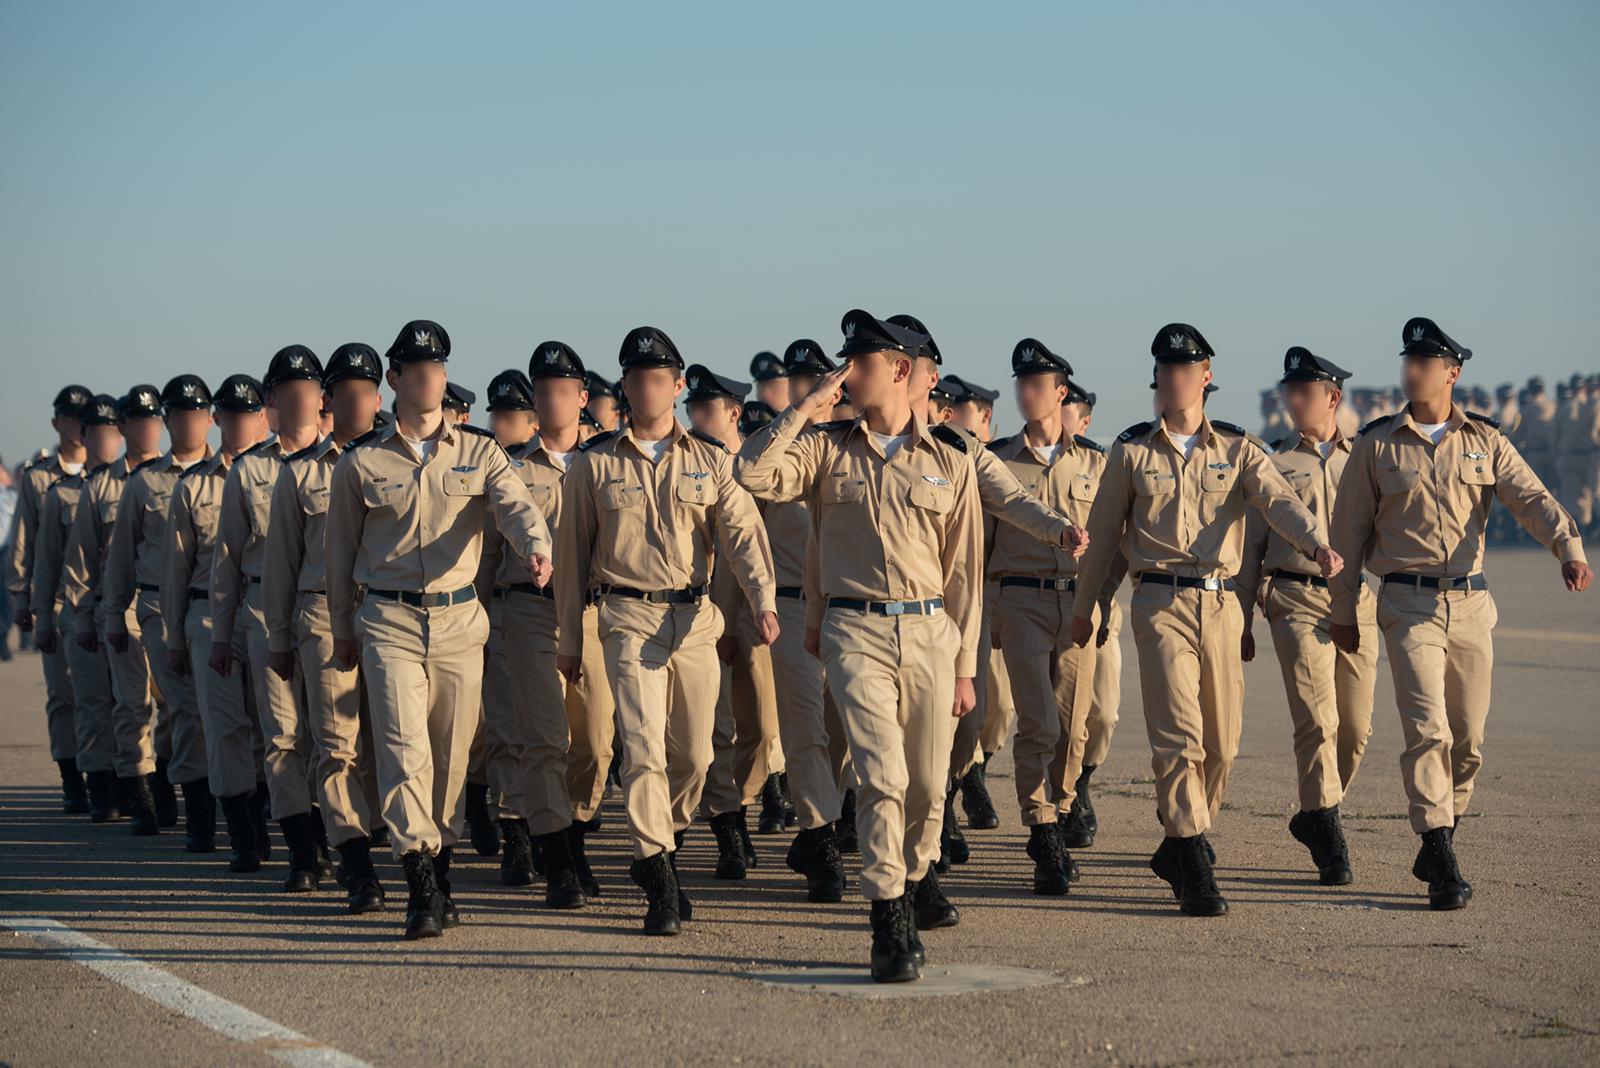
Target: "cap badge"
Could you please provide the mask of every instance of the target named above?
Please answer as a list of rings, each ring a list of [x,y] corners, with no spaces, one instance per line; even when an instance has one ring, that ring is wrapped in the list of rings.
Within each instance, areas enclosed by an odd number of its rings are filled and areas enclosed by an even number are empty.
[[[414,344],[421,347],[433,348],[435,343],[431,333],[425,329],[419,329],[414,331]]]
[[[1024,361],[1029,362],[1034,362],[1036,357],[1036,352],[1034,348],[1029,347],[1022,350],[1021,355]]]
[[[636,345],[638,353],[642,354],[650,352],[651,340],[647,335],[642,335],[636,339]]]
[[[1184,348],[1186,338],[1184,334],[1180,332],[1174,332],[1169,334],[1169,348],[1176,350]]]
[[[845,323],[843,329],[844,338],[847,340],[853,339],[856,331],[856,323],[852,320]]]
[[[555,348],[545,350],[544,355],[546,364],[553,364],[557,362],[560,356],[560,350]]]
[[[1413,326],[1411,333],[1411,341],[1418,342],[1424,339],[1426,331],[1422,325]]]
[[[1290,370],[1298,369],[1301,363],[1301,357],[1299,353],[1295,353],[1290,356],[1288,363],[1288,366]]]
[[[192,382],[187,382],[183,384],[181,391],[185,397],[198,398],[199,394],[198,386]]]

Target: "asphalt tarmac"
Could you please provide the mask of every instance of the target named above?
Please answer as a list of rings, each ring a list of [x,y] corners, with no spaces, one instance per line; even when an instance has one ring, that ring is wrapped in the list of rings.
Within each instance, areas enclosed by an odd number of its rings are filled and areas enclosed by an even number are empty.
[[[927,933],[928,979],[885,999],[863,984],[869,937],[854,870],[844,904],[812,907],[782,860],[791,835],[756,836],[761,865],[742,883],[713,880],[714,844],[702,824],[692,829],[680,864],[697,916],[675,940],[642,936],[643,895],[628,881],[624,820],[613,796],[591,853],[606,894],[583,912],[545,911],[540,888],[501,887],[496,860],[461,851],[454,881],[464,924],[441,939],[409,944],[399,938],[405,893],[397,865],[379,865],[391,899],[387,913],[348,917],[339,891],[284,895],[282,849],[259,874],[230,875],[224,852],[196,858],[181,851],[181,832],[132,839],[125,823],[97,826],[60,812],[58,777],[46,747],[42,675],[31,652],[0,666],[0,1065],[437,1064],[909,1064],[1593,1064],[1600,1060],[1600,772],[1600,593],[1567,594],[1550,555],[1529,549],[1492,552],[1486,568],[1501,613],[1484,770],[1456,847],[1476,897],[1463,912],[1431,913],[1410,868],[1415,852],[1398,771],[1400,736],[1387,660],[1380,662],[1373,740],[1344,808],[1356,883],[1325,889],[1285,826],[1296,805],[1289,720],[1267,626],[1257,620],[1260,655],[1248,666],[1244,743],[1213,838],[1230,914],[1219,919],[1186,919],[1146,863],[1158,841],[1132,639],[1126,635],[1123,719],[1094,793],[1102,830],[1069,897],[1033,896],[1007,752],[989,775],[1002,827],[969,834],[974,857],[944,881],[963,918],[958,928]]]

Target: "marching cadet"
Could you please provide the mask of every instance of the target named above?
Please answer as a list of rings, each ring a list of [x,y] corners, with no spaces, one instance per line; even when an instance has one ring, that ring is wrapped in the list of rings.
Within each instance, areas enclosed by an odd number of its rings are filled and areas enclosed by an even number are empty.
[[[612,431],[619,427],[617,386],[594,371],[585,371],[584,388],[587,395],[584,410],[593,423],[593,429],[597,431]]]
[[[965,439],[952,446],[933,436],[924,418],[913,410],[909,385],[916,358],[932,340],[926,334],[854,309],[842,318],[844,366],[823,376],[811,393],[744,444],[736,464],[737,479],[751,492],[771,501],[809,499],[815,509],[815,566],[808,574],[807,638],[823,661],[829,689],[838,705],[860,787],[857,820],[863,858],[862,883],[872,920],[871,974],[877,982],[898,982],[919,979],[923,954],[912,909],[917,882],[934,879],[955,721],[972,711],[981,613],[981,517],[973,465],[964,455]],[[811,412],[829,401],[847,376],[864,416],[848,424],[828,423],[801,434]]]
[[[6,566],[6,582],[16,607],[15,624],[23,632],[33,631],[32,590],[34,543],[44,494],[57,479],[82,472],[85,454],[79,414],[92,395],[85,386],[70,385],[61,389],[54,399],[51,425],[58,437],[56,450],[27,464],[18,483],[18,496]],[[70,814],[89,813],[90,803],[82,772],[76,766],[77,741],[74,724],[73,694],[65,650],[58,641],[49,653],[40,651],[46,686],[46,712],[51,755],[58,767],[63,785],[63,812]]]
[[[1028,856],[1034,861],[1033,891],[1041,895],[1067,894],[1075,866],[1058,829],[1058,807],[1071,804],[1087,738],[1087,717],[1093,694],[1095,647],[1074,645],[1070,633],[1076,600],[1098,600],[1098,591],[1078,586],[1077,559],[1064,547],[1042,542],[1017,529],[990,524],[986,576],[1000,590],[992,624],[996,644],[1003,650],[1018,716],[1015,749],[1015,787],[1024,825],[1029,828]],[[1061,417],[1072,366],[1041,342],[1027,337],[1015,346],[1011,359],[1019,413],[1026,424],[1020,434],[994,442],[989,448],[1031,493],[1080,528],[1086,521],[1106,462],[1103,450],[1088,439],[1066,436]],[[1058,749],[1064,749],[1064,766],[1051,775]],[[1114,589],[1122,574],[1115,568],[1108,583]]]
[[[86,481],[67,546],[64,568],[64,600],[75,607],[76,644],[85,652],[105,656],[109,667],[113,700],[111,720],[115,748],[114,769],[130,806],[130,829],[134,835],[152,835],[177,823],[176,795],[168,774],[171,750],[170,723],[165,713],[159,723],[148,663],[142,647],[115,653],[109,646],[105,575],[109,564],[110,538],[128,477],[136,468],[159,456],[162,411],[159,392],[151,385],[136,385],[116,405],[125,447],[122,457],[92,473]]]
[[[1120,641],[1122,610],[1112,591],[1102,587],[1096,643],[1093,692],[1086,723],[1086,736],[1080,773],[1069,792],[1063,783],[1057,794],[1058,803],[1071,796],[1057,823],[1064,844],[1069,850],[1092,847],[1099,826],[1090,793],[1091,777],[1108,756],[1111,739],[1117,721],[1121,696],[1121,671],[1122,661]],[[1062,434],[1082,439],[1090,427],[1097,394],[1085,390],[1076,380],[1068,378],[1066,398],[1061,410]],[[1066,769],[1067,745],[1063,737],[1051,773],[1056,782]]]
[[[1327,547],[1321,525],[1300,503],[1261,447],[1237,425],[1209,419],[1203,409],[1213,350],[1195,327],[1174,323],[1160,329],[1151,344],[1160,413],[1155,421],[1137,424],[1120,434],[1107,460],[1089,520],[1090,545],[1077,570],[1081,588],[1101,590],[1121,549],[1135,582],[1131,617],[1139,658],[1159,817],[1166,837],[1150,861],[1152,870],[1170,884],[1186,915],[1217,916],[1228,908],[1214,881],[1210,846],[1204,835],[1219,810],[1242,726],[1243,681],[1240,657],[1243,617],[1233,577],[1240,568],[1246,506],[1264,512],[1269,525],[1301,552],[1313,557],[1325,578],[1340,570],[1340,557]],[[1074,602],[1073,640],[1082,647],[1095,636],[1096,601],[1081,597]]]
[[[998,400],[999,391],[986,388],[954,375],[945,375],[939,381],[938,388],[949,395],[952,401],[948,422],[969,432],[983,444],[988,444],[992,440],[994,403]]]
[[[183,616],[176,617],[169,633],[162,616],[161,584],[166,569],[167,525],[171,497],[182,474],[211,458],[207,438],[212,419],[212,395],[203,381],[192,374],[181,374],[168,381],[159,395],[170,449],[155,459],[142,462],[129,473],[111,530],[104,569],[106,640],[115,663],[117,657],[141,658],[162,701],[153,733],[155,753],[167,748],[166,780],[183,791],[186,852],[207,853],[215,850],[215,803],[209,786],[205,734],[193,679],[175,671],[169,652],[187,648]],[[149,766],[148,756],[141,755],[141,767]]]
[[[747,807],[770,793],[775,804],[762,812],[761,832],[774,833],[784,830],[786,819],[777,777],[782,771],[771,655],[756,629],[756,620],[726,558],[713,571],[712,596],[726,622],[715,648],[722,667],[712,733],[712,758],[701,800],[718,847],[717,879],[742,879],[757,862],[747,823]],[[737,425],[751,384],[720,376],[696,363],[685,370],[685,408],[692,428],[706,438],[720,440],[732,455],[743,442]],[[760,538],[769,571],[772,567],[769,538],[763,525]]]
[[[1523,417],[1518,428],[1520,439],[1516,446],[1537,477],[1547,486],[1558,484],[1554,442],[1557,405],[1547,394],[1544,379],[1538,375],[1528,379],[1526,391],[1527,396],[1522,408]],[[1395,414],[1391,409],[1380,414]]]
[[[731,458],[722,444],[681,426],[673,414],[674,399],[684,388],[682,356],[665,333],[648,325],[628,332],[619,355],[630,413],[628,428],[586,441],[563,486],[556,592],[559,633],[557,668],[570,684],[581,680],[585,639],[582,617],[588,591],[594,588],[599,605],[598,630],[617,710],[623,751],[623,789],[635,856],[629,874],[648,896],[645,933],[672,936],[693,915],[678,880],[674,855],[700,798],[711,756],[712,723],[720,674],[714,644],[729,624],[708,596],[713,566],[719,557],[732,564],[739,584],[754,606],[761,642],[770,643],[778,634],[768,550],[753,500],[733,482]]]
[[[109,664],[104,652],[87,650],[75,640],[76,601],[65,600],[64,568],[67,546],[87,476],[114,462],[121,448],[121,435],[116,398],[96,394],[79,409],[78,418],[86,454],[78,472],[61,475],[44,491],[34,536],[31,612],[35,623],[35,645],[43,656],[63,655],[67,659],[73,696],[76,767],[86,776],[91,820],[97,823],[116,821],[129,813],[134,804],[114,772],[116,746],[112,728],[113,699]],[[154,823],[153,800],[139,812],[142,819]]]
[[[788,372],[785,362],[769,350],[756,353],[750,363],[750,375],[757,388],[757,400],[778,410],[787,406],[790,391],[787,380]]]
[[[421,319],[405,324],[387,351],[387,382],[396,393],[396,421],[353,440],[334,467],[325,531],[325,565],[335,665],[352,672],[360,662],[370,707],[381,808],[409,885],[405,937],[436,937],[460,921],[450,895],[449,866],[462,823],[462,791],[470,746],[479,721],[487,618],[474,589],[486,515],[491,510],[513,551],[527,560],[535,585],[548,581],[551,566],[548,529],[504,451],[487,431],[450,421],[443,410],[450,339],[438,323]]]
[[[274,674],[277,694],[300,679],[306,696],[305,720],[291,728],[314,744],[314,758],[304,770],[312,773],[320,806],[303,809],[324,824],[323,835],[341,855],[348,912],[356,914],[383,910],[384,892],[370,857],[377,820],[370,720],[357,672],[343,671],[334,661],[324,553],[330,486],[335,465],[354,439],[370,431],[382,400],[377,387],[383,376],[376,352],[363,343],[346,343],[332,352],[319,383],[333,420],[330,435],[283,458],[272,493],[260,581],[261,610],[267,634],[266,668]],[[311,360],[284,368],[275,381],[274,396],[280,415],[280,442],[298,435],[304,407],[298,386],[286,386],[306,373]],[[302,856],[291,872],[286,889],[314,888],[321,876],[313,856]],[[301,759],[298,746],[282,754],[285,765]]]
[[[262,388],[253,376],[237,374],[224,379],[213,398],[221,446],[206,462],[185,469],[172,492],[165,541],[166,562],[160,589],[163,619],[169,636],[184,634],[186,646],[169,638],[167,657],[173,673],[193,679],[203,726],[210,789],[222,807],[230,839],[230,871],[252,873],[269,857],[268,824],[269,793],[261,772],[261,727],[244,671],[221,674],[214,665],[214,646],[231,645],[233,657],[246,662],[242,628],[216,631],[210,606],[213,562],[224,490],[229,470],[242,455],[263,440],[266,433]]]
[[[289,870],[283,885],[287,893],[319,890],[321,877],[333,871],[325,856],[327,837],[313,803],[314,744],[305,709],[305,679],[292,668],[288,679],[269,669],[269,633],[263,605],[263,574],[271,506],[286,456],[311,448],[319,440],[323,367],[318,357],[303,345],[281,348],[269,363],[262,387],[277,418],[277,433],[238,457],[227,470],[222,489],[212,563],[210,605],[213,635],[232,635],[232,641],[213,641],[209,658],[210,670],[226,680],[237,670],[244,672],[264,746],[263,764],[272,817],[277,820],[289,855]],[[284,575],[286,594],[296,589],[292,571]],[[244,648],[244,661],[235,666],[234,648]]]
[[[1361,762],[1371,728],[1377,656],[1376,601],[1364,583],[1358,583],[1357,616],[1363,640],[1354,654],[1337,649],[1328,635],[1333,611],[1329,586],[1316,564],[1269,528],[1258,512],[1247,515],[1245,545],[1237,580],[1244,617],[1243,660],[1252,660],[1256,649],[1250,625],[1258,602],[1267,618],[1283,676],[1293,726],[1300,808],[1289,824],[1290,833],[1308,849],[1323,885],[1347,885],[1354,879],[1338,808]],[[1282,380],[1285,406],[1293,431],[1274,444],[1272,463],[1324,529],[1330,529],[1339,484],[1356,439],[1339,430],[1338,415],[1347,371],[1297,345],[1286,350]]]
[[[464,386],[451,382],[446,385],[442,407],[446,417],[459,424],[470,423],[471,409],[476,400],[476,394]]]
[[[1402,331],[1402,375],[1408,407],[1365,426],[1346,464],[1333,517],[1334,545],[1349,552],[1350,567],[1332,587],[1331,639],[1348,655],[1362,651],[1358,596],[1363,566],[1381,579],[1376,619],[1384,634],[1405,741],[1401,765],[1412,827],[1422,838],[1412,874],[1428,884],[1430,909],[1463,908],[1473,892],[1459,869],[1452,838],[1474,792],[1488,710],[1496,607],[1482,571],[1485,520],[1495,499],[1560,560],[1563,582],[1570,591],[1585,591],[1592,578],[1575,523],[1488,416],[1465,411],[1452,401],[1452,390],[1472,352],[1446,335],[1432,319],[1409,319]]]
[[[1592,525],[1595,515],[1593,466],[1600,435],[1600,408],[1589,392],[1586,382],[1579,375],[1573,375],[1567,386],[1568,399],[1559,405],[1554,422],[1554,445],[1560,502],[1576,522],[1581,533]]]

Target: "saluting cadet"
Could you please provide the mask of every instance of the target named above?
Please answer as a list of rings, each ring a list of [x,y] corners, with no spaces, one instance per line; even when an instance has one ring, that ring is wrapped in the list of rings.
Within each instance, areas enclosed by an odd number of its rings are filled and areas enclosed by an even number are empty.
[[[1039,541],[1014,528],[990,524],[986,576],[999,590],[993,625],[996,642],[1004,654],[1018,715],[1015,751],[1015,787],[1024,825],[1031,830],[1026,852],[1034,862],[1033,890],[1040,895],[1066,894],[1077,870],[1058,828],[1058,808],[1070,805],[1082,765],[1097,650],[1072,643],[1070,629],[1076,600],[1099,600],[1099,592],[1079,585],[1077,559],[1063,547]],[[1028,337],[1016,344],[1011,357],[1018,409],[1025,423],[1022,432],[988,446],[1032,494],[1080,528],[1086,522],[1105,464],[1104,450],[1089,440],[1065,435],[1061,415],[1072,367],[1043,343]],[[1116,567],[1106,583],[1113,591],[1122,574]],[[1059,750],[1064,765],[1051,774]]]
[[[664,332],[648,326],[634,329],[624,339],[619,358],[630,412],[628,429],[586,441],[564,484],[556,585],[559,637],[558,670],[571,683],[581,679],[585,638],[581,616],[591,588],[599,602],[598,628],[617,709],[623,753],[623,788],[635,858],[629,874],[647,895],[646,934],[674,935],[693,914],[674,867],[675,852],[699,802],[711,758],[711,733],[719,679],[715,643],[729,623],[708,596],[713,567],[719,557],[732,565],[740,586],[754,606],[761,641],[769,644],[778,633],[768,549],[754,501],[733,482],[731,458],[721,443],[682,426],[673,415],[674,400],[684,389],[682,356]]]
[[[111,720],[113,702],[109,664],[103,652],[86,649],[76,641],[72,621],[77,616],[77,602],[64,599],[64,567],[67,545],[87,476],[114,462],[122,444],[116,398],[97,394],[79,408],[78,418],[86,450],[79,472],[62,475],[47,488],[42,499],[35,534],[31,588],[36,645],[42,656],[65,655],[73,693],[76,766],[86,777],[92,822],[111,822],[127,814],[133,803],[114,772],[115,746]],[[154,822],[153,801],[141,813],[141,821]]]
[[[1250,624],[1258,601],[1264,608],[1283,675],[1294,732],[1300,808],[1289,824],[1290,833],[1309,850],[1323,885],[1346,885],[1353,879],[1338,807],[1360,763],[1370,733],[1377,659],[1375,598],[1361,582],[1358,615],[1364,641],[1355,655],[1336,649],[1328,633],[1332,617],[1330,587],[1315,563],[1271,530],[1258,512],[1246,519],[1246,542],[1237,581],[1244,615],[1244,660],[1251,660],[1256,652]],[[1337,415],[1348,371],[1298,345],[1286,351],[1281,385],[1292,431],[1274,444],[1273,464],[1324,529],[1330,529],[1338,487],[1355,440],[1339,431]]]
[[[15,624],[22,632],[33,631],[32,592],[34,541],[44,494],[57,479],[82,472],[86,453],[78,414],[93,395],[85,386],[70,385],[60,390],[54,399],[51,425],[57,434],[56,450],[26,465],[20,478],[6,567],[6,582],[16,607]],[[40,657],[46,684],[46,711],[50,753],[57,764],[63,785],[63,811],[70,814],[88,813],[90,806],[82,772],[76,766],[77,739],[75,734],[73,696],[65,650],[56,642],[49,653],[41,652]]]
[[[210,670],[227,679],[236,669],[245,673],[264,746],[263,765],[273,818],[278,821],[290,858],[283,890],[293,893],[318,890],[321,876],[333,873],[326,855],[327,837],[313,803],[315,746],[306,714],[304,677],[293,669],[288,680],[268,668],[269,634],[263,607],[262,578],[272,499],[286,457],[311,447],[319,439],[323,367],[316,354],[302,345],[290,345],[278,351],[271,360],[263,383],[266,399],[277,415],[277,434],[242,454],[229,468],[223,485],[211,575],[212,634],[233,634],[233,642],[213,642],[209,659]],[[245,649],[244,661],[235,665],[234,648]],[[284,574],[288,590],[294,589],[293,573]]]
[[[1471,885],[1460,873],[1452,838],[1469,804],[1482,762],[1481,749],[1489,703],[1496,606],[1482,571],[1485,521],[1495,499],[1560,560],[1562,579],[1568,590],[1585,591],[1592,579],[1576,525],[1490,417],[1462,410],[1451,395],[1471,350],[1453,340],[1430,318],[1409,319],[1402,331],[1402,378],[1407,407],[1364,426],[1346,465],[1333,515],[1334,547],[1349,553],[1350,568],[1332,587],[1331,639],[1349,655],[1362,651],[1359,599],[1363,566],[1381,578],[1376,620],[1384,634],[1405,741],[1401,764],[1412,829],[1422,837],[1412,874],[1428,884],[1430,909],[1461,909],[1471,897]]]
[[[807,619],[843,721],[860,786],[857,820],[863,857],[862,886],[872,908],[871,972],[876,981],[894,982],[918,979],[923,955],[912,906],[916,883],[932,879],[946,792],[954,724],[973,709],[981,610],[981,517],[974,471],[960,444],[949,445],[932,435],[924,418],[913,410],[907,384],[917,355],[931,339],[925,334],[855,309],[842,318],[844,366],[823,376],[810,394],[745,443],[735,467],[740,484],[769,501],[808,499],[815,510],[816,566],[808,577]],[[811,412],[830,401],[846,376],[865,416],[847,424],[829,423],[802,434]]]
[[[774,828],[763,811],[762,832],[775,833],[785,827],[784,808],[776,783],[782,767],[770,652],[756,629],[756,619],[726,559],[713,571],[712,596],[724,618],[725,628],[715,647],[722,667],[712,735],[712,759],[701,801],[719,850],[715,876],[720,879],[742,879],[757,862],[747,823],[747,807],[762,797],[770,783],[775,796]],[[685,407],[692,427],[706,437],[720,441],[733,454],[743,442],[737,425],[751,384],[717,375],[696,363],[685,371]],[[769,540],[763,525],[761,542],[767,548],[768,568],[772,568]]]
[[[165,543],[166,562],[160,589],[162,614],[168,635],[183,634],[188,645],[169,640],[167,655],[173,673],[193,679],[203,724],[209,786],[222,808],[230,836],[230,870],[241,873],[255,872],[270,855],[268,824],[269,797],[261,765],[261,729],[244,671],[222,675],[212,667],[213,645],[231,645],[234,658],[246,659],[242,630],[216,631],[210,606],[212,567],[227,473],[240,456],[260,442],[267,433],[261,385],[251,375],[235,374],[222,381],[214,399],[220,435],[220,450],[205,462],[185,469],[172,492]]]
[[[141,463],[129,474],[111,531],[104,572],[106,639],[113,656],[143,657],[156,690],[163,700],[153,737],[157,755],[167,750],[166,779],[184,793],[185,851],[203,853],[215,850],[215,804],[209,784],[205,735],[193,678],[175,671],[169,651],[187,648],[183,616],[176,617],[169,633],[162,615],[161,585],[166,568],[167,526],[171,498],[182,473],[210,458],[211,393],[203,381],[195,375],[181,374],[168,381],[159,395],[170,449],[158,458]]]
[[[171,748],[169,717],[164,713],[157,724],[157,696],[151,684],[150,668],[142,646],[117,652],[109,647],[106,590],[111,535],[128,477],[136,468],[158,456],[162,428],[160,395],[153,385],[134,386],[116,405],[125,448],[121,457],[93,473],[87,480],[68,542],[64,566],[64,601],[75,606],[74,621],[77,645],[86,652],[105,656],[109,666],[113,697],[111,720],[115,745],[114,768],[130,807],[130,829],[134,835],[150,835],[177,823],[175,788],[168,778]],[[130,608],[122,614],[136,632],[139,628]]]
[[[1166,836],[1150,862],[1153,871],[1169,883],[1185,914],[1219,916],[1228,908],[1214,881],[1210,845],[1203,836],[1217,814],[1240,739],[1243,692],[1240,646],[1244,621],[1233,576],[1240,568],[1246,506],[1263,511],[1270,526],[1317,563],[1325,578],[1341,566],[1318,520],[1303,507],[1258,443],[1237,426],[1207,418],[1203,406],[1213,350],[1195,327],[1174,323],[1160,329],[1151,345],[1160,415],[1123,431],[1109,454],[1089,519],[1090,546],[1077,569],[1082,588],[1102,589],[1121,549],[1135,582],[1131,618],[1137,643],[1159,818]],[[1084,647],[1095,635],[1096,601],[1082,597],[1074,602],[1073,641]]]
[[[462,823],[462,791],[471,741],[480,719],[483,654],[489,624],[472,583],[478,569],[486,514],[492,511],[513,552],[526,559],[535,585],[548,581],[551,567],[549,531],[504,451],[487,431],[448,421],[442,409],[450,344],[444,329],[430,320],[406,323],[388,350],[387,382],[396,393],[396,421],[354,440],[334,468],[325,533],[326,577],[336,665],[353,672],[359,660],[370,705],[382,812],[408,880],[406,938],[435,937],[460,920],[450,895],[449,866]]]
[[[261,576],[261,610],[267,634],[266,665],[282,684],[303,683],[306,702],[303,733],[315,747],[310,765],[320,806],[306,810],[325,826],[322,836],[341,853],[348,911],[356,914],[383,909],[384,893],[371,860],[374,831],[379,827],[370,720],[358,672],[347,672],[334,662],[331,617],[326,589],[325,533],[333,468],[355,438],[370,431],[382,400],[377,387],[383,376],[376,352],[363,343],[346,343],[332,352],[319,383],[334,421],[329,436],[283,458],[273,491]],[[316,864],[294,868],[321,879]],[[280,413],[299,412],[298,401],[280,407]],[[303,888],[292,871],[287,889]],[[285,397],[284,381],[280,380],[274,396]],[[288,432],[280,419],[280,440]]]

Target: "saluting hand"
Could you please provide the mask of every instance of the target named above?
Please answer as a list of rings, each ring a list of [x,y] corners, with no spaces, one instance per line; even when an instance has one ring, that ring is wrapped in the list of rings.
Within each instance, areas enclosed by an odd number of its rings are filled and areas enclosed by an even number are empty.
[[[116,631],[107,631],[107,642],[113,651],[119,653],[124,653],[128,650],[130,636],[126,630]]]
[[[1076,559],[1080,558],[1090,545],[1090,535],[1086,529],[1075,525],[1069,525],[1062,533],[1062,545]]]
[[[219,676],[225,678],[230,677],[233,663],[233,651],[230,643],[213,641],[209,660],[209,667]]]
[[[849,371],[850,363],[846,358],[838,368],[821,376],[807,395],[794,406],[796,410],[808,418],[830,401],[834,393],[842,387]]]
[[[290,652],[275,652],[269,651],[267,661],[268,668],[281,679],[286,682],[292,682],[294,671],[294,654]]]
[[[1092,620],[1088,619],[1075,617],[1072,622],[1070,636],[1074,645],[1080,648],[1085,647],[1095,635],[1095,630]]]
[[[952,712],[953,718],[961,718],[971,712],[976,706],[976,697],[973,679],[969,677],[958,677],[955,681],[955,693]]]
[[[1322,578],[1332,578],[1341,572],[1343,567],[1343,558],[1328,546],[1319,546],[1315,552],[1314,559],[1321,569]]]
[[[541,588],[545,587],[549,581],[553,570],[551,562],[548,557],[538,553],[534,553],[529,557],[528,568],[533,578],[535,586]]]
[[[575,684],[582,679],[582,668],[581,657],[558,655],[556,659],[556,666],[559,674],[570,684]]]
[[[76,641],[80,648],[88,652],[93,653],[97,651],[99,643],[96,633],[92,630],[81,630],[76,632]]]
[[[360,655],[360,644],[359,639],[344,639],[334,638],[332,660],[334,666],[340,671],[347,672],[353,670],[358,666]]]
[[[1359,650],[1360,638],[1359,626],[1353,624],[1331,623],[1329,627],[1330,638],[1337,648],[1348,654],[1354,654]]]
[[[1574,592],[1582,592],[1586,590],[1592,581],[1593,573],[1588,565],[1578,561],[1570,561],[1562,565],[1562,576],[1568,590]]]
[[[767,611],[758,614],[755,619],[760,639],[762,644],[771,646],[775,642],[780,633],[779,623],[775,612]]]

